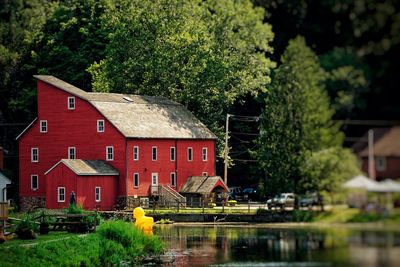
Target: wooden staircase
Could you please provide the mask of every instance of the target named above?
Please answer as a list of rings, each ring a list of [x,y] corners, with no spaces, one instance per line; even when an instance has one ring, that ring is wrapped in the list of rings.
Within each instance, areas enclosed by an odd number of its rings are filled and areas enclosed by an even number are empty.
[[[164,204],[166,206],[174,206],[179,204],[180,207],[186,207],[186,197],[183,196],[178,192],[174,189],[168,185],[159,185],[158,191],[159,195],[159,202],[160,204]]]

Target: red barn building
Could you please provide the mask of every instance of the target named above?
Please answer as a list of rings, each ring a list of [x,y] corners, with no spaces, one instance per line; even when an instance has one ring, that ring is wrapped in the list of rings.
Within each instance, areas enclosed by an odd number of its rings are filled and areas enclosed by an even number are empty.
[[[390,128],[373,128],[373,143],[372,148],[374,159],[374,163],[373,170],[375,174],[375,178],[378,180],[383,180],[388,178],[395,179],[400,179],[400,126],[395,126]],[[353,151],[358,155],[362,162],[362,169],[365,173],[369,173],[368,159],[369,155],[368,140],[368,131],[352,147]]]
[[[129,206],[142,197],[148,197],[161,191],[179,191],[190,176],[215,175],[215,146],[216,136],[180,104],[161,97],[86,92],[52,76],[37,75],[38,117],[18,136],[20,157],[19,188],[22,209],[26,209],[33,205],[50,208],[62,208],[68,205],[71,192],[75,192],[78,201],[86,208],[108,209],[116,205]]]

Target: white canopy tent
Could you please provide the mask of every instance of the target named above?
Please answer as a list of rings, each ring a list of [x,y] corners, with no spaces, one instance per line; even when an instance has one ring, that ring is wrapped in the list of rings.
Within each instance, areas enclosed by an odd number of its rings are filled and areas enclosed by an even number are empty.
[[[376,189],[379,187],[377,182],[363,175],[359,175],[357,176],[346,182],[345,182],[343,186],[350,189],[363,189],[369,191]]]
[[[385,180],[380,182],[377,182],[363,175],[358,175],[343,184],[344,188],[361,190],[365,192],[386,193],[386,204],[389,209],[392,207],[391,193],[400,193],[400,183],[397,182],[390,179]],[[350,202],[353,202],[354,206],[361,206],[362,203],[368,202],[368,198],[366,194],[362,194],[358,193],[359,194],[353,194],[349,199]]]

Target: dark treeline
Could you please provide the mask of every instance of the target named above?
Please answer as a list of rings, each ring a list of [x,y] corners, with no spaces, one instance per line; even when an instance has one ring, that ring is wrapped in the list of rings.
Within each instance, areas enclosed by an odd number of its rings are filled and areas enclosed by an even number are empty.
[[[53,75],[87,91],[115,92],[166,96],[183,104],[205,123],[219,136],[218,151],[223,155],[223,138],[226,113],[251,116],[262,115],[260,120],[237,119],[232,121],[230,142],[232,167],[230,173],[232,184],[243,182],[247,184],[261,185],[266,192],[292,190],[300,192],[316,190],[333,191],[333,181],[342,181],[346,174],[357,172],[356,160],[350,152],[343,148],[343,136],[338,125],[331,120],[368,119],[398,120],[400,112],[394,93],[396,89],[395,73],[400,67],[400,0],[338,0],[315,1],[311,0],[237,0],[146,1],[74,0],[57,1],[43,0],[0,0],[0,144],[6,148],[9,164],[8,175],[17,183],[17,145],[15,138],[24,127],[20,123],[29,124],[36,116],[36,86],[32,74],[44,74]],[[343,170],[342,176],[331,174],[335,168]],[[345,158],[346,164],[340,165],[340,158]],[[218,158],[219,170],[223,160]]]

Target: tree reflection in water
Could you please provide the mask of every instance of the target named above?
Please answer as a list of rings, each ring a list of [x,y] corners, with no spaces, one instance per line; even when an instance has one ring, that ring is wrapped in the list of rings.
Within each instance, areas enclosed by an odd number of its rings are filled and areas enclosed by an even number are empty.
[[[175,258],[174,266],[203,266],[219,264],[235,264],[266,266],[284,264],[290,266],[307,263],[316,266],[400,266],[400,232],[386,231],[356,230],[345,227],[310,229],[312,228],[302,228],[298,229],[292,228],[271,227],[267,225],[220,225],[216,226],[204,225],[167,225],[156,228],[156,233],[165,243],[169,254]]]

